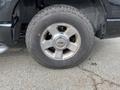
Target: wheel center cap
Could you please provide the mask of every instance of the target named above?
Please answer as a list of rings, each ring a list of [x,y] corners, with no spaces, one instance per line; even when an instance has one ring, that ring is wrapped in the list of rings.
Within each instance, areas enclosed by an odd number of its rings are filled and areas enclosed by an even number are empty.
[[[58,49],[62,49],[66,48],[67,44],[68,44],[67,40],[68,39],[62,36],[59,37],[58,36],[55,40],[55,47]]]

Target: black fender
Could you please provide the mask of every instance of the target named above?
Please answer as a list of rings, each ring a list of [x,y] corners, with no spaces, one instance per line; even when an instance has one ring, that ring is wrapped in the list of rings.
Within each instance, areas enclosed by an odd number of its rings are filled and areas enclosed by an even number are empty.
[[[19,1],[20,0],[0,0],[0,42],[4,43],[8,45],[12,45],[13,41],[13,40],[12,36],[13,38],[12,30],[11,27],[12,29],[12,24],[13,24],[12,20],[12,16],[14,12],[16,6]]]
[[[16,4],[20,1],[18,0],[0,0],[0,21],[11,21],[12,15],[13,12],[16,6]]]

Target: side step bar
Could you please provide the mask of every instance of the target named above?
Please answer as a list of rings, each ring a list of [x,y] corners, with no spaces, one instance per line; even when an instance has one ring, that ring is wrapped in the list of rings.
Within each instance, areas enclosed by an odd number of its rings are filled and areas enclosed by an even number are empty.
[[[0,54],[1,54],[8,50],[8,48],[5,44],[1,43],[0,44]]]

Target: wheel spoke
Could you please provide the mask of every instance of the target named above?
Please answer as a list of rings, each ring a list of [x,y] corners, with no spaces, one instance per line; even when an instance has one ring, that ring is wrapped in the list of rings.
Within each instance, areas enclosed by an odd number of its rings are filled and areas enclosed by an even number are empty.
[[[69,38],[74,35],[75,35],[76,32],[74,32],[76,31],[71,28],[68,28],[65,32],[65,36],[66,34]]]
[[[47,49],[53,46],[53,41],[51,40],[46,40],[41,43],[43,44],[41,44],[43,49]]]
[[[62,50],[58,50],[58,48],[55,52],[55,58],[57,59],[61,59],[62,61],[63,57],[63,51]]]
[[[53,36],[59,33],[59,31],[57,29],[57,25],[53,25],[49,27],[48,30]]]
[[[77,49],[77,45],[71,42],[70,43],[67,48],[72,51],[75,52]]]

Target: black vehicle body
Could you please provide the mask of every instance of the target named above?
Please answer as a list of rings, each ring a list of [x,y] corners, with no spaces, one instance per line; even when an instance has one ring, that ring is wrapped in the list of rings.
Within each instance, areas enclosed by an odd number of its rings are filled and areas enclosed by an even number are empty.
[[[107,38],[116,37],[120,36],[120,4],[119,0],[71,0],[73,1],[67,0],[0,0],[0,42],[7,44],[8,46],[15,45],[19,40],[20,39],[25,36],[25,30],[28,24],[31,19],[38,11],[43,9],[43,8],[53,4],[68,4],[73,5],[78,8],[86,8],[90,6],[92,6],[93,10],[92,11],[94,12],[92,12],[95,16],[96,19],[93,21],[91,20],[92,23],[95,29],[95,35],[100,38]],[[87,13],[88,15],[88,19],[89,17],[89,13]],[[85,10],[84,12],[86,13]]]

